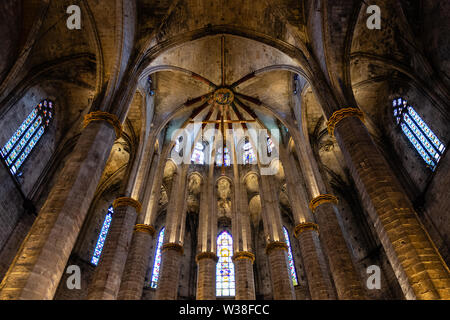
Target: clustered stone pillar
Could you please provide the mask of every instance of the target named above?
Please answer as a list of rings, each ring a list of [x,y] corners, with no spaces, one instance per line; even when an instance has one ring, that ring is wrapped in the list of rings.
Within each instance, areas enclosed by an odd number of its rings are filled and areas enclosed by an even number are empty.
[[[329,276],[324,256],[320,249],[319,231],[319,227],[316,223],[306,222],[297,225],[295,228],[295,237],[298,239],[308,281],[309,290],[312,300],[319,300],[336,299],[336,297]]]
[[[142,296],[146,273],[150,256],[151,243],[155,235],[156,230],[152,226],[144,224],[137,224],[134,228],[134,232],[122,280],[118,297],[119,300],[140,300]]]
[[[167,243],[162,246],[161,255],[162,253],[161,262],[161,267],[158,288],[156,292],[156,300],[176,300],[177,298],[179,281],[180,265],[181,256],[183,255],[183,248],[180,244],[174,243]]]
[[[328,195],[321,195],[313,199],[310,204],[310,208],[315,214],[321,230],[321,237],[325,245],[330,267],[332,273],[338,296],[340,299],[349,300],[366,299],[365,294],[362,287],[361,282],[356,271],[336,215],[337,211],[336,205],[338,201],[336,196]]]
[[[215,288],[216,280],[216,269],[218,258],[215,253],[211,252],[202,252],[196,256],[196,262],[198,267],[197,290],[197,300],[216,300],[216,286]]]
[[[113,144],[116,136],[120,137],[122,130],[121,124],[115,115],[103,112],[94,112],[85,117],[85,127],[75,147],[58,178],[31,229],[21,246],[16,256],[0,286],[0,300],[18,300],[22,299],[35,300],[52,299],[54,295],[93,198],[99,181]]]
[[[142,171],[148,170],[147,181],[151,181],[143,190],[141,194],[144,204],[144,209],[142,214],[138,218],[138,224],[135,225],[132,239],[118,296],[118,300],[140,300],[142,295],[151,252],[151,248],[156,232],[152,224],[158,208],[158,203],[160,196],[165,163],[162,156],[155,153],[151,166]],[[166,155],[168,148],[163,150],[163,155]],[[146,173],[140,173],[143,175]]]
[[[294,169],[295,165],[292,155],[288,152],[287,148],[280,147],[280,155],[282,159],[287,187],[287,193],[291,206],[294,219],[296,225],[294,233],[299,242],[300,249],[307,278],[310,295],[312,300],[319,300],[336,299],[336,295],[330,277],[330,273],[326,264],[325,257],[319,239],[319,227],[315,222],[314,218],[308,208],[308,203],[306,199],[306,190],[302,189],[303,184],[300,178],[298,171]]]
[[[287,267],[287,257],[288,247],[285,242],[277,241],[273,241],[268,244],[266,248],[266,253],[268,257],[269,263],[272,282],[273,292],[273,296],[274,300],[293,300],[293,287],[292,280],[289,273],[289,269]]]
[[[306,144],[301,148],[295,143],[296,150],[300,160],[300,164],[310,195],[313,199],[310,202],[310,207],[321,230],[320,239],[327,257],[339,300],[340,299],[349,300],[355,300],[366,299],[365,294],[351,257],[348,247],[337,219],[338,209],[336,206],[337,200],[335,196],[325,193],[327,189],[324,183],[319,171],[311,149],[305,139],[303,132],[299,131],[297,138]]]
[[[182,165],[174,175],[169,205],[167,209],[166,228],[164,239],[164,243],[161,252],[161,263],[160,276],[156,296],[156,300],[176,300],[178,292],[180,267],[180,261],[183,254],[183,240],[186,215],[187,193],[186,182],[188,166]]]
[[[378,150],[362,120],[363,116],[361,111],[355,108],[346,108],[337,111],[329,118],[328,127],[330,135],[335,134],[356,185],[362,197],[363,203],[371,218],[401,287],[407,299],[450,299],[450,274],[449,270],[419,219],[409,200],[402,189],[385,159]]]
[[[287,254],[288,247],[284,239],[281,222],[281,216],[279,206],[278,193],[276,189],[277,184],[274,180],[272,176],[266,176],[262,175],[260,178],[260,194],[262,202],[263,216],[263,221],[266,235],[268,236],[266,249],[266,253],[268,258],[272,284],[273,292],[273,298],[276,300],[294,300],[295,294],[291,277],[289,273]]]
[[[242,251],[235,253],[232,259],[235,269],[236,293],[235,300],[256,300],[255,291],[255,285],[253,268],[253,264],[255,260],[255,255],[250,252]]]
[[[197,269],[197,285],[196,300],[216,300],[216,267],[218,260],[216,253],[216,242],[215,244],[216,235],[212,233],[215,232],[217,224],[214,196],[214,178],[214,166],[210,164],[209,168],[208,177],[202,181],[200,206],[199,215],[198,240],[198,248],[199,253],[196,257]]]
[[[128,197],[117,198],[113,203],[114,211],[114,215],[105,245],[99,262],[88,290],[88,300],[113,300],[117,299],[126,262],[129,248],[133,232],[133,227],[136,222],[137,214],[141,212],[141,204],[137,201]]]

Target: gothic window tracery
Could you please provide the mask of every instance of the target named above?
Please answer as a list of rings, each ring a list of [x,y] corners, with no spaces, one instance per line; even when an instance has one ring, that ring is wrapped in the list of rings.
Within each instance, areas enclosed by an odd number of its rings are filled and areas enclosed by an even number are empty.
[[[288,246],[288,256],[289,268],[292,281],[294,286],[296,286],[298,285],[298,281],[295,266],[292,252],[289,235],[287,230],[284,226],[283,228],[283,231],[286,243]]]
[[[231,235],[227,231],[223,231],[217,238],[217,250],[219,259],[216,268],[216,297],[230,297],[235,296],[235,276],[234,265],[232,261],[233,251],[233,240]]]
[[[158,285],[159,276],[161,264],[161,251],[163,243],[165,231],[165,228],[163,227],[160,232],[158,238],[154,262],[151,279],[150,287],[155,289]]]
[[[114,213],[114,210],[112,206],[110,206],[104,220],[102,228],[100,233],[98,237],[97,243],[92,257],[91,259],[91,263],[96,266],[97,266],[101,256],[106,239],[112,221],[112,217]]]
[[[225,151],[225,155],[223,155],[222,149],[223,148],[219,148],[217,151],[216,156],[216,165],[218,166],[222,166],[223,160],[224,158],[225,162],[225,167],[229,167],[231,164],[231,158],[229,150],[226,146],[223,150]]]
[[[404,98],[398,98],[393,101],[393,114],[397,124],[422,158],[429,168],[433,171],[435,170],[446,148],[439,138],[438,138],[414,109]]]
[[[53,102],[44,99],[28,116],[7,143],[3,147],[0,152],[6,163],[9,169],[13,175],[18,175],[20,171],[18,171],[46,131],[54,116]]]

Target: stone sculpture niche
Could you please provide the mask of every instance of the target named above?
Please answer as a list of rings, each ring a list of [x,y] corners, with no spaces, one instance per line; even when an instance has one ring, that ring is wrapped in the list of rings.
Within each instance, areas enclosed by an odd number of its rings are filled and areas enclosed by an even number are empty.
[[[198,213],[199,211],[199,198],[201,190],[202,183],[202,179],[200,175],[196,174],[192,174],[189,178],[188,183],[188,188],[187,209],[188,213]]]
[[[231,183],[228,179],[224,178],[222,178],[218,181],[217,186],[217,207],[218,211],[217,213],[219,218],[224,217],[231,219],[231,209],[232,203],[231,198],[232,192],[231,187],[232,187]]]

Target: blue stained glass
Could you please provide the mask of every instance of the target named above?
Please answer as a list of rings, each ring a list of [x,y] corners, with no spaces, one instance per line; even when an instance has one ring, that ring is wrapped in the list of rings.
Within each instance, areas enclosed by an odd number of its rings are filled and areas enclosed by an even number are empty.
[[[445,147],[417,113],[412,106],[408,106],[407,101],[401,98],[393,100],[394,110],[394,116],[397,122],[401,127],[404,133],[420,155],[433,171],[436,169],[437,164],[440,160],[445,149]]]
[[[250,142],[246,142],[244,146],[244,154],[243,156],[244,164],[251,164],[256,162],[256,157]]]
[[[230,297],[235,296],[235,276],[234,263],[232,262],[233,250],[233,242],[232,237],[227,231],[223,231],[217,238],[217,250],[219,259],[216,268],[216,296],[221,297]]]
[[[223,158],[225,159],[225,166],[227,167],[231,166],[231,158],[230,153],[227,147],[224,148],[225,152],[225,155],[223,155],[222,150],[222,148],[219,148],[216,155],[216,165],[218,166],[222,166]]]
[[[431,156],[438,160],[440,157],[437,151],[431,144],[427,138],[423,135],[421,131],[415,124],[408,115],[409,114],[404,114],[404,118],[405,122],[409,127],[415,135]]]
[[[401,123],[401,127],[403,131],[413,145],[424,160],[434,171],[436,165],[435,164],[431,158],[425,150],[405,123]]]
[[[427,137],[441,153],[443,152],[445,148],[443,144],[425,123],[422,119],[415,111],[411,106],[408,106],[408,111],[411,116],[414,120],[420,127],[420,129],[424,132]]]
[[[50,122],[53,117],[53,102],[45,100],[34,109],[12,137],[1,150],[1,154],[13,175],[17,174],[19,169],[23,164],[44,133]]]
[[[296,286],[298,285],[298,281],[294,263],[291,247],[289,235],[286,228],[284,227],[283,226],[283,231],[286,243],[288,246],[288,259],[290,272],[292,281],[294,286]]]
[[[42,136],[44,134],[45,130],[42,126],[37,133],[30,142],[21,155],[16,161],[14,165],[15,170],[18,170],[31,152],[34,147]]]
[[[97,266],[102,252],[111,223],[114,210],[112,206],[108,209],[108,212],[106,216],[100,233],[97,242],[92,259],[91,258],[91,263]]]
[[[275,147],[273,142],[271,138],[269,137],[267,137],[267,150],[270,155]]]
[[[9,165],[14,162],[14,161],[20,153],[25,145],[26,145],[35,132],[38,127],[42,124],[42,118],[40,115],[37,119],[22,138],[11,153],[10,154],[6,160],[7,164]]]
[[[160,270],[161,264],[161,251],[163,243],[165,231],[165,228],[162,228],[159,234],[156,253],[155,256],[154,266],[153,267],[151,281],[151,288],[157,288],[157,284],[158,284]]]
[[[20,138],[29,126],[35,119],[38,113],[38,111],[36,107],[30,114],[27,118],[22,124],[13,136],[2,149],[2,155],[5,156],[11,151],[15,144]]]
[[[191,158],[191,161],[196,164],[204,164],[204,147],[202,143],[200,142],[198,142],[195,147]]]

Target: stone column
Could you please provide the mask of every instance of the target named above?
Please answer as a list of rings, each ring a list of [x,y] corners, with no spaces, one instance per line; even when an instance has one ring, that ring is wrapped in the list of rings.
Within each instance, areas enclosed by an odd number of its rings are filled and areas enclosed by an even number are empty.
[[[277,184],[272,176],[266,176],[262,175],[260,178],[260,192],[263,216],[263,221],[268,243],[266,249],[266,253],[268,257],[273,291],[273,296],[275,300],[295,300],[295,294],[291,277],[289,273],[287,253],[288,247],[284,239],[281,222],[281,216],[279,206]]]
[[[134,227],[134,231],[128,255],[118,296],[118,300],[140,300],[142,296],[146,273],[150,256],[151,243],[155,235],[155,229],[151,226],[143,224],[138,224]]]
[[[298,239],[306,275],[308,280],[308,285],[310,294],[312,300],[317,300],[336,299],[335,292],[331,280],[330,275],[319,239],[319,227],[315,222],[314,218],[308,208],[308,203],[306,199],[306,191],[303,187],[303,183],[297,170],[295,170],[295,164],[292,156],[285,147],[280,147],[280,154],[285,172],[285,176],[287,187],[287,194],[290,202],[295,223],[295,237]]]
[[[287,265],[287,257],[288,247],[286,242],[275,241],[268,244],[266,248],[266,253],[268,257],[271,276],[273,291],[273,296],[274,300],[295,300],[294,295],[292,280]]]
[[[198,254],[196,258],[196,262],[198,267],[197,288],[197,300],[216,300],[216,269],[218,258],[215,253],[209,252],[203,252]]]
[[[116,199],[113,203],[114,211],[114,215],[105,245],[99,262],[88,290],[88,300],[113,300],[117,299],[120,287],[123,272],[125,265],[133,231],[133,227],[136,222],[137,214],[141,212],[141,204],[132,198],[124,197]]]
[[[176,300],[178,292],[180,267],[180,260],[183,253],[183,248],[180,244],[174,243],[165,243],[162,248],[161,267],[158,288],[156,292],[156,300]]]
[[[94,112],[85,118],[85,127],[73,151],[67,161],[30,231],[21,246],[16,256],[0,286],[0,300],[21,299],[35,300],[52,299],[54,295],[92,200],[115,138],[113,127],[105,122],[111,123],[115,128],[117,137],[121,135],[121,125],[117,118],[113,115],[102,112]]]
[[[167,210],[166,227],[165,231],[164,242],[161,253],[161,265],[159,282],[156,294],[156,300],[173,300],[177,299],[178,287],[179,286],[180,260],[183,253],[183,244],[185,221],[186,217],[187,193],[186,182],[188,166],[183,164],[174,175],[169,204]]]
[[[249,252],[241,251],[235,253],[232,259],[234,264],[235,269],[236,285],[236,293],[235,300],[256,300],[255,287],[254,275],[253,268],[253,264],[255,260],[255,255]]]
[[[159,200],[165,162],[161,160],[165,157],[155,155],[146,180],[152,184],[147,183],[143,193],[140,195],[143,197],[144,207],[143,213],[138,218],[138,224],[134,227],[134,231],[128,255],[118,296],[118,300],[140,300],[142,296],[146,274],[151,253],[150,249],[155,236],[156,231],[152,225],[158,207],[157,205]],[[167,150],[164,151],[162,155],[166,155]]]
[[[335,285],[339,299],[346,300],[357,300],[366,298],[363,290],[362,285],[355,268],[337,218],[337,198],[331,195],[320,195],[312,200],[310,206],[315,215],[321,230],[321,238],[325,246],[330,268],[332,273]]]
[[[363,203],[371,218],[401,287],[407,299],[450,299],[450,274],[449,270],[429,236],[387,162],[378,150],[362,120],[362,112],[356,109],[348,108],[335,112],[328,123],[329,133],[335,134],[352,176],[361,195]]]
[[[305,270],[308,280],[309,291],[312,300],[319,300],[336,299],[336,296],[334,292],[323,253],[320,249],[319,230],[319,226],[314,223],[306,222],[297,225],[295,229],[295,236],[299,242]]]
[[[337,293],[339,299],[365,299],[364,291],[351,257],[340,226],[337,219],[338,210],[335,205],[337,198],[331,195],[327,194],[327,190],[318,168],[308,141],[307,141],[301,129],[298,134],[292,132],[293,135],[297,137],[297,141],[304,142],[301,149],[296,142],[295,147],[298,154],[303,175],[309,191],[310,197],[313,198],[310,202],[310,208],[313,213],[316,208],[315,218],[321,230],[320,239],[325,251],[336,289]],[[327,203],[319,207],[315,205],[323,203]]]

